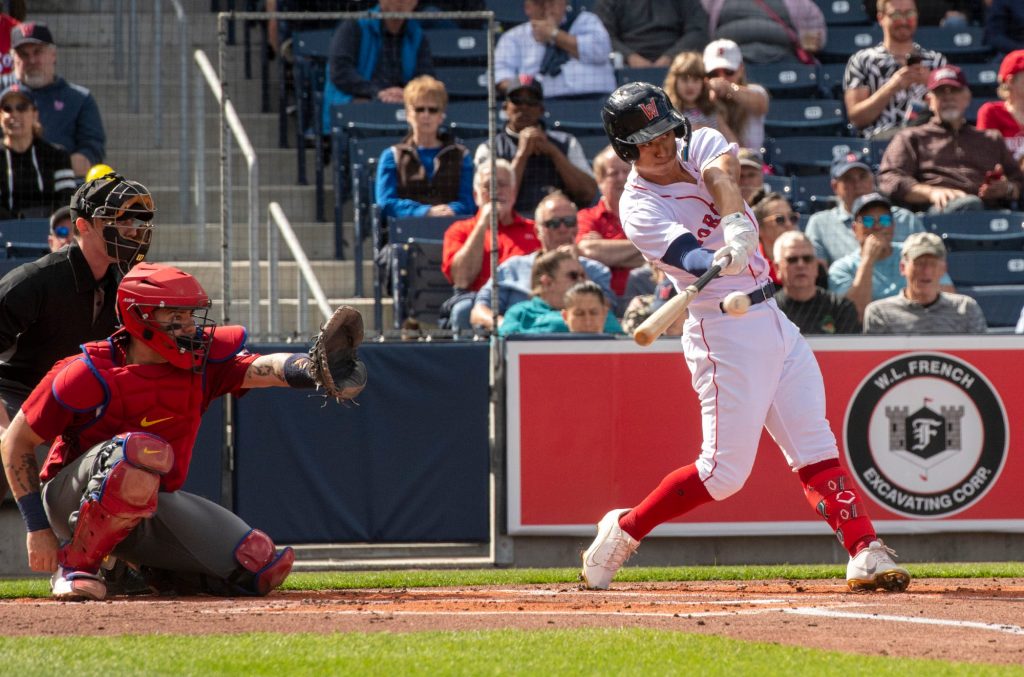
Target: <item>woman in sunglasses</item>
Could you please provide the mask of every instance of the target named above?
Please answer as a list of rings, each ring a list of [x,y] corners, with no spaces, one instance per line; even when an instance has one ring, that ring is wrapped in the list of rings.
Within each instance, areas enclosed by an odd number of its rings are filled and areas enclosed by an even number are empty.
[[[410,81],[404,89],[405,112],[410,131],[406,138],[382,152],[378,166],[376,185],[376,201],[385,217],[432,216],[456,216],[474,214],[472,157],[466,147],[456,141],[451,133],[442,129],[448,98],[444,83],[425,74]]]
[[[772,254],[775,241],[783,233],[789,230],[796,229],[799,223],[799,216],[793,209],[789,202],[781,193],[771,192],[764,195],[752,205],[754,214],[759,226],[759,249],[761,253],[770,263],[769,274],[774,283],[779,284],[778,273]]]
[[[732,40],[721,39],[709,43],[703,53],[704,68],[707,73],[711,99],[724,110],[724,120],[729,129],[733,130],[741,147],[760,149],[764,142],[764,122],[769,106],[769,96],[766,89],[760,85],[747,83],[743,57],[739,46]]]
[[[69,156],[63,149],[45,141],[37,107],[31,93],[20,85],[15,84],[6,88],[0,95],[0,127],[2,127],[4,152],[0,157],[0,219],[12,219],[50,216],[58,207],[68,205],[76,187],[76,183]]]

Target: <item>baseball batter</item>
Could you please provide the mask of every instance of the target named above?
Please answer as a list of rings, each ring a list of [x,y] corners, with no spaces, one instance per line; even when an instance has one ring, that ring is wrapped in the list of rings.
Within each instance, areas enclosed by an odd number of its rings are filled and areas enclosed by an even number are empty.
[[[5,470],[26,524],[29,565],[33,570],[53,572],[51,593],[59,599],[105,599],[108,580],[101,568],[112,560],[108,555],[136,564],[149,587],[160,592],[263,595],[281,584],[290,571],[295,556],[289,547],[279,552],[271,539],[225,508],[180,489],[186,478],[202,414],[215,397],[261,387],[311,388],[321,384],[332,397],[353,398],[365,383],[365,369],[354,355],[362,334],[362,321],[356,311],[342,307],[323,330],[310,355],[283,353],[259,355],[244,350],[245,330],[239,326],[216,327],[205,319],[211,302],[195,278],[172,266],[140,263],[127,274],[117,288],[117,310],[124,327],[105,340],[84,344],[80,353],[57,362],[29,396],[0,441]],[[345,362],[350,369],[333,382],[316,376],[321,344],[333,366]],[[35,446],[48,439],[54,440],[41,473],[33,453]],[[328,335],[328,327],[348,328]]]
[[[674,470],[637,506],[609,511],[599,523],[597,538],[583,554],[582,578],[588,588],[604,589],[644,536],[659,524],[713,500],[724,500],[741,489],[752,469],[762,428],[766,426],[800,480],[809,503],[828,523],[851,556],[846,579],[851,590],[905,590],[910,580],[909,572],[893,563],[891,550],[879,540],[853,482],[839,463],[836,442],[825,416],[825,394],[820,369],[801,333],[776,306],[766,260],[759,254],[756,222],[738,187],[737,148],[711,127],[691,132],[687,119],[673,108],[663,90],[647,83],[627,83],[611,94],[602,111],[605,130],[619,157],[634,164],[619,205],[625,233],[647,260],[663,270],[680,291],[715,263],[724,270],[691,302],[682,340],[685,357],[701,404],[703,444],[696,462]],[[724,313],[721,302],[733,290],[749,294],[750,311],[739,317]]]

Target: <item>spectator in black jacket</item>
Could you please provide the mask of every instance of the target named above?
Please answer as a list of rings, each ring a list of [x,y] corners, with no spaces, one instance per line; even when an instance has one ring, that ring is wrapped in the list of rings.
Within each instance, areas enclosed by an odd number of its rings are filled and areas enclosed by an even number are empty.
[[[708,17],[699,0],[633,0],[626,2],[619,0],[598,0],[593,10],[605,26],[611,39],[612,50],[621,54],[625,65],[632,67],[668,67],[676,55],[683,51],[701,52],[709,41],[708,30]]]

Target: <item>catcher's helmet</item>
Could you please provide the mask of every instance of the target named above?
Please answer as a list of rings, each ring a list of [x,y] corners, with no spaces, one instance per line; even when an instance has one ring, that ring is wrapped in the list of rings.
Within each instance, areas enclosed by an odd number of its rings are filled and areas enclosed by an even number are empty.
[[[125,275],[118,288],[116,303],[118,316],[128,334],[150,347],[175,366],[199,372],[203,370],[216,324],[206,319],[211,304],[207,293],[193,276],[175,267],[163,264],[140,263]],[[195,332],[175,335],[175,331],[182,326],[174,322],[167,324],[158,322],[153,318],[156,309],[174,309],[191,312]]]
[[[602,109],[603,125],[611,145],[619,157],[626,162],[635,162],[639,156],[637,145],[649,142],[671,130],[675,130],[676,138],[685,138],[689,144],[690,124],[686,117],[674,108],[664,90],[652,84],[640,82],[623,84],[610,95]]]
[[[143,184],[125,178],[114,171],[82,184],[72,196],[70,207],[73,222],[80,218],[91,219],[103,219],[108,222],[103,229],[103,235],[109,256],[117,260],[122,273],[126,273],[134,265],[144,260],[151,242],[155,208],[152,196]]]

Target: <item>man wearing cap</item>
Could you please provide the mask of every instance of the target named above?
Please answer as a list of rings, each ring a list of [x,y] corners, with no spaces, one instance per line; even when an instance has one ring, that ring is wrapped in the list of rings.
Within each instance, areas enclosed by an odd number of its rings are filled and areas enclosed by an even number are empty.
[[[849,58],[844,76],[844,101],[849,120],[865,137],[883,139],[889,137],[917,116],[918,110],[923,107],[927,79],[930,71],[946,63],[945,56],[936,51],[923,48],[913,40],[917,25],[917,7],[914,0],[880,0],[877,4],[877,19],[883,33],[883,40],[878,45],[859,50]]]
[[[740,167],[739,187],[744,201],[751,206],[755,201],[755,196],[764,191],[764,167],[762,155],[755,150],[748,148],[740,148],[738,152],[738,160]]]
[[[500,92],[507,94],[523,75],[534,77],[543,82],[546,95],[551,98],[587,94],[607,94],[616,87],[615,75],[609,56],[612,49],[608,33],[598,16],[584,9],[568,12],[567,0],[524,0],[524,11],[529,20],[503,33],[496,43],[494,54],[495,80]]]
[[[978,303],[971,297],[941,290],[940,279],[946,272],[946,250],[941,238],[933,233],[923,232],[914,234],[903,243],[899,264],[900,274],[905,278],[906,286],[897,294],[871,302],[865,309],[863,332],[870,334],[948,334],[985,333],[987,328],[985,317]]]
[[[838,259],[861,248],[853,230],[852,204],[857,198],[876,191],[875,178],[864,154],[858,151],[851,151],[833,157],[830,173],[832,189],[837,198],[837,205],[830,209],[817,212],[811,215],[804,230],[814,246],[817,256],[828,266]],[[894,224],[893,241],[902,243],[912,232],[920,232],[924,229],[921,221],[913,212],[898,206],[891,209]]]
[[[980,130],[993,129],[1001,133],[1008,148],[1017,162],[1024,167],[1024,49],[1010,52],[1002,61],[998,73],[998,86],[997,93],[1002,101],[992,101],[984,103],[978,111],[977,126]]]
[[[899,254],[901,245],[893,243],[894,222],[890,202],[884,195],[874,192],[862,196],[855,200],[851,209],[853,216],[853,231],[860,246],[859,250],[838,259],[828,269],[829,290],[840,296],[844,296],[853,302],[860,317],[869,302],[895,294],[905,286],[906,280],[899,273]],[[946,290],[953,291],[952,280],[945,273],[940,279]]]
[[[626,2],[619,0],[598,0],[593,11],[601,20],[609,34],[613,51],[622,55],[626,66],[635,68],[658,67],[668,67],[675,56],[682,51],[701,51],[708,42],[708,16],[699,0],[646,0]]]
[[[57,49],[53,36],[46,24],[35,22],[23,22],[11,31],[11,49],[17,81],[32,90],[45,139],[51,143],[62,146],[70,154],[71,164],[76,176],[84,177],[90,166],[103,160],[105,151],[105,134],[98,106],[88,89],[68,82],[56,75]]]
[[[69,206],[62,206],[51,215],[49,228],[48,243],[51,252],[55,252],[66,245],[70,244],[72,240],[73,228]]]
[[[982,131],[967,123],[963,115],[970,104],[971,94],[964,75],[957,66],[947,65],[934,70],[929,77],[926,101],[934,116],[925,124],[899,131],[886,148],[879,171],[879,188],[895,201],[916,210],[925,210],[935,213],[1012,207],[1021,197],[1024,175],[998,132],[991,130]]]
[[[510,161],[514,170],[517,189],[515,210],[530,218],[544,196],[555,189],[564,191],[576,205],[589,205],[593,203],[597,193],[597,186],[581,146],[575,136],[560,130],[546,130],[542,121],[544,110],[544,88],[538,80],[529,76],[522,76],[507,90],[504,107],[508,122],[504,130],[496,134],[494,141],[497,157]],[[478,168],[489,161],[489,148],[487,142],[479,144],[473,161]]]

